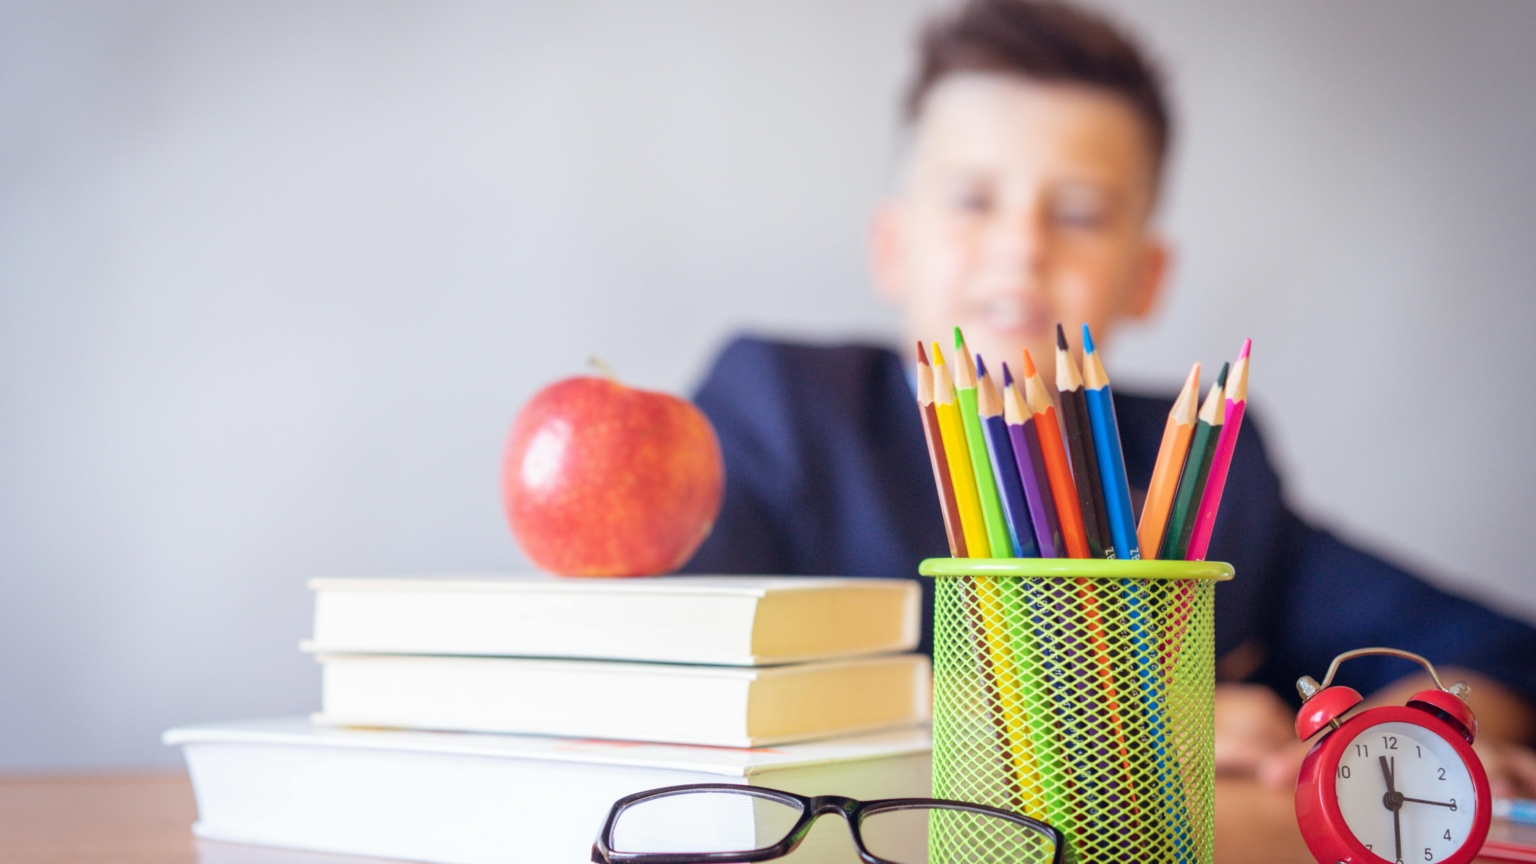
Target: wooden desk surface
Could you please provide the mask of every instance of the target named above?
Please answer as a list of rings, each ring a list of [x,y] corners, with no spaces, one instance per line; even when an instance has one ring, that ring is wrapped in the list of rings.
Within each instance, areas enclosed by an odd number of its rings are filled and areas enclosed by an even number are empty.
[[[7,864],[363,864],[367,859],[212,843],[192,838],[189,827],[197,815],[190,783],[184,774],[0,778],[0,860]],[[1290,795],[1264,789],[1249,781],[1219,779],[1216,791],[1216,860],[1222,864],[1311,864],[1295,823]]]

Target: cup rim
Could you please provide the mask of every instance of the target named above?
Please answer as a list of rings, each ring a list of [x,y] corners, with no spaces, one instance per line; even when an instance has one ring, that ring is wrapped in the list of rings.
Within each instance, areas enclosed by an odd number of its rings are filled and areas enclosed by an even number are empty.
[[[1037,578],[1065,578],[1183,580],[1227,581],[1233,578],[1235,571],[1230,563],[1215,561],[1071,559],[1067,558],[958,558],[943,557],[926,559],[919,565],[919,574],[926,577],[991,576]]]

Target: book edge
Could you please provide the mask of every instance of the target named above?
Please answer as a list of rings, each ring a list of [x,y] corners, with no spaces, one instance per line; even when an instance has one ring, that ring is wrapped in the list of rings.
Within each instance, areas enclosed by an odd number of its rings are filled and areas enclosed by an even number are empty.
[[[764,757],[763,761],[747,761],[734,764],[705,761],[691,761],[621,753],[627,742],[602,739],[562,739],[557,736],[503,736],[478,733],[434,733],[409,730],[375,730],[385,737],[364,740],[363,733],[343,729],[337,734],[313,734],[291,729],[253,728],[254,723],[306,723],[306,718],[286,717],[257,721],[199,724],[174,727],[162,733],[162,742],[169,746],[184,747],[205,744],[233,744],[263,746],[293,746],[415,752],[437,755],[566,762],[689,771],[727,776],[743,777],[792,768],[932,752],[932,730],[925,724],[903,724],[877,732],[839,734],[826,739],[796,742],[814,746],[838,738],[878,734],[905,735],[905,740],[895,740],[881,749],[870,741],[854,752],[814,754],[796,758],[796,754],[774,751],[770,744],[757,748],[720,747],[644,742],[662,747],[748,751],[742,755]],[[464,737],[499,739],[527,738],[545,741],[565,741],[577,747],[586,742],[608,749],[601,751],[520,750],[476,745]],[[413,736],[453,734],[459,742],[427,741]]]
[[[434,591],[446,593],[539,593],[616,594],[633,593],[750,596],[759,597],[775,591],[811,591],[855,585],[873,590],[890,590],[894,586],[910,584],[912,580],[850,577],[693,575],[619,579],[606,579],[546,576],[541,574],[464,573],[460,574],[443,574],[441,578],[403,577],[313,577],[306,584],[313,591]]]

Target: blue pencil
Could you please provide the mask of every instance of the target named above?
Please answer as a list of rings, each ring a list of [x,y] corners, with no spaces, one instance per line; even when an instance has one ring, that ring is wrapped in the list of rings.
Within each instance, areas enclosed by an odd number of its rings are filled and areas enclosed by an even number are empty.
[[[1169,809],[1175,831],[1172,838],[1178,860],[1184,860],[1188,845],[1184,792],[1177,767],[1170,761],[1164,713],[1166,696],[1147,628],[1148,602],[1144,580],[1122,579],[1122,597],[1125,604],[1131,657],[1140,686],[1138,691],[1145,734],[1154,748],[1155,768],[1152,777],[1142,777],[1137,800],[1158,799]],[[1084,386],[1105,498],[1105,505],[1116,550],[1129,559],[1141,558],[1109,379],[1092,341],[1088,325],[1083,324]]]
[[[1140,559],[1139,546],[1110,383],[1092,340],[1088,325],[1083,324],[1084,380],[1085,391],[1111,532],[1117,556],[1128,559]]]
[[[980,355],[977,355],[978,381],[977,389],[978,413],[993,472],[1015,557],[1040,557],[1031,520],[1004,418],[1002,401]]]
[[[1536,824],[1536,801],[1516,798],[1517,799],[1494,799],[1492,806],[1492,812],[1495,817],[1522,824]]]

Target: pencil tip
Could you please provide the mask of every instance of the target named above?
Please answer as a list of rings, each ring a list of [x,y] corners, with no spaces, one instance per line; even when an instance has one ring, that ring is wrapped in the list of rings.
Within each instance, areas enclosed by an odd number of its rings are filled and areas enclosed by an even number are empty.
[[[1251,338],[1247,338],[1244,342],[1238,358],[1240,360],[1249,358],[1249,356],[1251,345]]]
[[[1224,362],[1218,375],[1216,383],[1216,387],[1225,387],[1226,382],[1228,377],[1228,373],[1231,365],[1230,362]]]
[[[1025,377],[1028,378],[1035,376],[1037,373],[1037,369],[1027,348],[1023,348],[1023,369]]]
[[[954,335],[955,349],[958,351],[962,351],[965,346],[965,341],[960,327],[957,324],[954,328]]]
[[[978,370],[978,376],[984,377],[988,375],[988,373],[983,360],[982,355],[978,354],[975,357]]]
[[[1056,325],[1056,332],[1057,348],[1062,351],[1068,351],[1068,345],[1062,324],[1058,322]]]
[[[938,343],[935,341],[931,343],[933,359],[933,364],[944,364],[945,361]]]
[[[916,344],[918,361],[924,365],[928,365],[929,361],[925,350],[922,341],[918,340]]]
[[[1001,363],[1004,387],[1011,387],[1013,383],[1013,378],[1006,362]]]
[[[1083,323],[1082,329],[1083,350],[1085,354],[1095,352],[1095,349],[1088,323]]]

